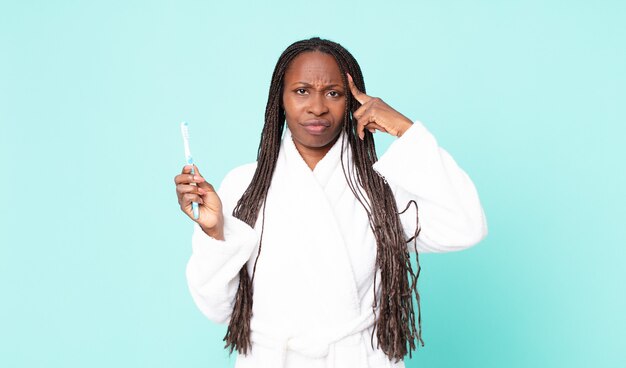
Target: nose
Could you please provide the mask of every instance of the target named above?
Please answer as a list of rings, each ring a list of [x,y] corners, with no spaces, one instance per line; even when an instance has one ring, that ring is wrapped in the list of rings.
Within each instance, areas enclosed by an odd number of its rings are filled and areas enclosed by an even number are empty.
[[[308,109],[310,113],[316,116],[321,116],[329,111],[328,107],[326,103],[327,102],[323,93],[313,93],[309,99],[309,104]]]

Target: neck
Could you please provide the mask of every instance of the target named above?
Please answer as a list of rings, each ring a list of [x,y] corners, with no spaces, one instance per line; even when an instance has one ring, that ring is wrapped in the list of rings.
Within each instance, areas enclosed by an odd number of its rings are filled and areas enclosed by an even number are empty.
[[[339,137],[337,137],[331,142],[327,145],[322,147],[308,147],[301,144],[294,139],[293,141],[296,148],[307,165],[312,171],[316,166],[325,156],[330,150],[333,146]]]
[[[313,149],[308,147],[304,147],[294,141],[296,148],[309,168],[313,170],[330,149],[333,146],[331,145],[327,147],[315,148]]]

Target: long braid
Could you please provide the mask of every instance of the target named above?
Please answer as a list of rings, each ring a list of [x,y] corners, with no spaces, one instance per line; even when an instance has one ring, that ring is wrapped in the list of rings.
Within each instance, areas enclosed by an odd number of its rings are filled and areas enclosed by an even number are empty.
[[[254,228],[260,210],[266,199],[279,152],[281,139],[284,126],[285,114],[284,110],[281,106],[283,77],[290,61],[298,54],[286,50],[281,57],[273,73],[265,115],[265,121],[257,156],[257,167],[250,184],[238,202],[233,211],[233,215]],[[239,272],[239,284],[228,328],[224,340],[231,353],[236,349],[240,354],[246,355],[251,348],[250,333],[250,324],[253,300],[252,282],[245,263]],[[260,254],[262,242],[261,238],[255,266]]]
[[[415,242],[419,231],[419,222],[416,227],[416,234],[407,241],[405,238],[394,196],[387,182],[373,170],[372,166],[377,160],[373,136],[366,130],[363,142],[357,137],[352,114],[360,105],[352,95],[347,92],[346,110],[344,116],[344,131],[352,151],[352,163],[347,163],[342,159],[342,167],[350,188],[367,213],[377,244],[376,266],[380,273],[381,295],[375,295],[373,309],[376,314],[375,331],[379,346],[390,359],[400,360],[416,348],[415,339],[423,345],[421,334],[421,315],[419,295],[417,291],[417,280],[420,270],[418,257],[416,274],[413,270],[407,245],[409,240]],[[279,153],[285,118],[285,112],[281,104],[284,75],[291,61],[298,55],[304,52],[320,51],[332,55],[341,69],[344,88],[349,91],[345,72],[350,73],[358,89],[366,92],[360,67],[352,55],[338,43],[317,38],[297,42],[288,47],[279,58],[272,77],[265,116],[265,121],[257,156],[257,167],[251,182],[233,210],[233,215],[254,228],[261,208],[265,208],[265,202]],[[225,339],[226,347],[245,355],[251,350],[250,327],[253,299],[252,282],[245,264],[239,272],[239,286]],[[416,298],[418,309],[417,328],[413,304],[413,292]],[[262,234],[255,266],[261,251]]]
[[[419,258],[416,250],[418,273],[413,271],[395,199],[389,186],[384,179],[373,170],[372,166],[377,160],[373,136],[370,132],[366,130],[364,140],[360,140],[356,134],[355,125],[347,115],[345,121],[350,121],[345,130],[353,155],[354,166],[357,172],[358,182],[368,196],[364,197],[358,187],[354,187],[352,179],[347,182],[368,213],[371,227],[377,241],[377,256],[376,263],[381,272],[381,296],[374,299],[376,304],[380,300],[378,315],[375,323],[378,342],[381,348],[390,358],[399,360],[416,348],[415,339],[423,346],[421,334],[421,311],[417,289],[417,278],[419,274]],[[346,70],[352,75],[357,88],[365,93],[363,77],[357,62],[345,49],[339,48],[340,57],[336,57],[343,73],[342,61],[347,60]],[[347,110],[354,113],[361,105],[352,95]],[[415,324],[415,315],[413,305],[412,293],[414,291],[418,305],[418,328]],[[410,240],[415,241],[419,231],[419,224],[416,225],[416,233]],[[375,313],[377,304],[372,307]],[[363,204],[369,200],[369,206]]]

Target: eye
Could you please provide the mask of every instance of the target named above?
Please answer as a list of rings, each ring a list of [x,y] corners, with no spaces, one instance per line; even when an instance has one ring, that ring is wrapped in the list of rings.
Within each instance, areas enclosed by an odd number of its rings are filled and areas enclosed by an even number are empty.
[[[341,94],[337,91],[329,91],[328,94],[331,97],[340,97]]]
[[[306,94],[307,90],[303,88],[299,88],[295,90],[295,93],[301,95],[302,95]]]

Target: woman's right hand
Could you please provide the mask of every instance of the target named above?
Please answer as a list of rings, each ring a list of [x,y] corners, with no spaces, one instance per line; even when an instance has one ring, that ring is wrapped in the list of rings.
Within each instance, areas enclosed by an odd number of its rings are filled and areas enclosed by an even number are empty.
[[[198,223],[205,233],[214,238],[220,240],[224,239],[223,229],[224,223],[221,200],[214,189],[212,185],[205,181],[195,166],[195,175],[191,174],[192,165],[185,165],[180,175],[175,176],[176,192],[181,210],[189,217]],[[194,219],[192,208],[192,202],[198,203],[199,213],[198,220]]]

